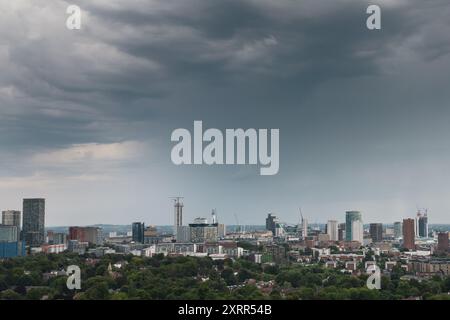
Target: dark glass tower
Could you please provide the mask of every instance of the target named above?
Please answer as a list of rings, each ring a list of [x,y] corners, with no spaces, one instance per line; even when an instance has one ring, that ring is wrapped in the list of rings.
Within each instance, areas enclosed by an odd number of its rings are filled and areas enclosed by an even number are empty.
[[[36,198],[32,199],[23,199],[23,238],[28,246],[34,247],[39,246],[43,244],[45,240],[45,199],[41,198]]]

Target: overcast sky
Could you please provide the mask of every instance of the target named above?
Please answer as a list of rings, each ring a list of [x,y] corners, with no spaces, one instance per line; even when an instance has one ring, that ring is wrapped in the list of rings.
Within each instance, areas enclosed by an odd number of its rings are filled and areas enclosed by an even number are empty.
[[[198,216],[208,216],[215,207],[220,220],[228,224],[236,224],[235,213],[242,224],[263,224],[268,212],[274,212],[285,222],[298,223],[299,206],[310,222],[324,222],[329,219],[344,220],[345,210],[362,210],[364,222],[391,222],[415,215],[417,208],[429,208],[430,223],[450,223],[450,7],[447,0],[378,0],[369,2],[382,6],[382,30],[370,31],[366,27],[368,1],[356,0],[327,1],[309,0],[74,0],[69,2],[56,0],[0,0],[0,209],[21,209],[23,197],[46,197],[46,225],[84,225],[98,223],[126,224],[141,220],[149,224],[173,224],[172,196],[185,196],[185,224]],[[280,128],[280,172],[274,176],[260,176],[257,166],[175,166],[170,159],[172,130],[179,128],[192,129],[194,120],[202,120],[204,128]],[[66,25],[66,7],[76,3],[82,10],[82,30],[67,30]]]

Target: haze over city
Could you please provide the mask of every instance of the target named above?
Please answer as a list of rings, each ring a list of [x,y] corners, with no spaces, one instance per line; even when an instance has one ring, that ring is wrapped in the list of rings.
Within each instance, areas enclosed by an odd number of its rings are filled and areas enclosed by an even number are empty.
[[[418,208],[429,208],[429,223],[450,223],[450,169],[449,85],[450,45],[448,1],[402,1],[378,0],[383,10],[382,30],[372,32],[365,28],[367,1],[349,0],[340,2],[247,0],[213,1],[76,1],[83,13],[82,30],[68,30],[65,26],[67,1],[0,0],[0,163],[0,210],[22,209],[22,198],[46,198],[46,225],[128,224],[132,221],[144,221],[148,224],[169,225],[173,223],[173,204],[168,197],[184,195],[185,221],[208,215],[216,207],[219,220],[226,224],[235,224],[234,214],[238,215],[241,224],[263,224],[268,212],[273,212],[284,221],[294,223],[299,221],[299,206],[311,223],[336,219],[343,222],[346,210],[361,210],[364,223],[377,222],[390,223],[414,216]],[[280,167],[277,175],[260,177],[258,166],[175,166],[170,159],[170,133],[177,128],[192,129],[194,120],[202,120],[205,128],[280,128]]]

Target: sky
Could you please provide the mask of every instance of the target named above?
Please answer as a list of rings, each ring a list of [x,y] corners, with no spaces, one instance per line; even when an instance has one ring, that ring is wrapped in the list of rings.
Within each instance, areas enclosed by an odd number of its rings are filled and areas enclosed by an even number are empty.
[[[329,219],[344,220],[346,210],[361,210],[364,223],[379,222],[389,223],[414,216],[418,208],[428,208],[430,223],[450,223],[450,7],[447,0],[342,0],[338,1],[298,0],[127,0],[13,0],[0,0],[0,210],[21,209],[23,197],[46,197],[46,225],[129,224],[134,221],[143,221],[147,224],[166,225],[173,223],[172,196],[183,196],[185,224],[200,216],[209,217],[212,209],[216,209],[219,221],[230,224],[263,224],[268,212],[275,212],[285,223],[299,222],[299,207],[310,222],[325,222]],[[204,128],[278,128],[280,132],[280,171],[274,176],[260,176],[258,166],[245,165],[207,166],[175,166],[170,159],[172,131],[178,128],[193,130],[194,120],[202,120]],[[81,7],[81,30],[66,29],[66,9],[71,3]],[[366,9],[370,3],[381,7],[381,30],[368,30]]]

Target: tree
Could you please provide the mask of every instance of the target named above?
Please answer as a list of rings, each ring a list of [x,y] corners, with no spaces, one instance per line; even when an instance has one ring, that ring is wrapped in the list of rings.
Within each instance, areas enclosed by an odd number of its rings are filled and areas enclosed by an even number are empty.
[[[221,276],[228,286],[235,285],[237,282],[237,280],[234,274],[234,271],[230,268],[226,268],[221,272]]]
[[[22,296],[18,293],[13,290],[9,289],[5,290],[6,291],[1,292],[0,297],[2,300],[21,300],[22,298]]]

